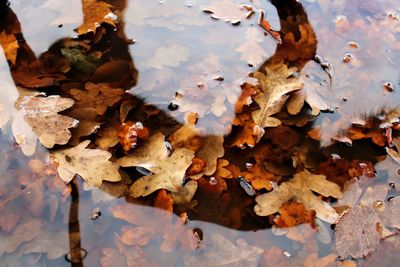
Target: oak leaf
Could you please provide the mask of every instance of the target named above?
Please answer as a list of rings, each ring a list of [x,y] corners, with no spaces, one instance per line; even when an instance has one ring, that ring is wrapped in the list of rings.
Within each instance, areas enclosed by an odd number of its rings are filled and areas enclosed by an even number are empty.
[[[258,79],[261,88],[254,97],[255,102],[259,105],[260,109],[253,112],[253,119],[255,123],[261,127],[275,127],[279,125],[280,121],[272,116],[280,111],[288,98],[290,93],[300,90],[303,86],[303,83],[297,78],[290,78],[290,76],[294,74],[294,70],[288,68],[285,64],[282,63],[266,67],[266,75],[260,72],[254,73],[254,77]]]
[[[331,196],[335,198],[342,198],[342,193],[339,186],[331,182],[327,181],[325,175],[315,175],[306,170],[298,173],[289,182],[284,182],[278,187],[274,188],[272,192],[266,193],[259,196],[256,199],[257,204],[254,208],[255,212],[260,216],[266,216],[279,211],[279,209],[282,205],[290,200],[303,204],[307,210],[315,210],[316,216],[322,220],[333,223],[338,219],[338,215],[334,209],[327,203],[318,198],[312,191],[316,192],[326,197]]]
[[[70,117],[58,114],[58,113],[71,107],[74,103],[73,99],[63,98],[56,96],[41,97],[37,96],[25,96],[16,102],[19,110],[16,114],[12,126],[13,133],[24,154],[31,155],[34,153],[37,139],[47,148],[52,148],[56,144],[62,145],[67,143],[71,137],[70,128],[77,127],[78,121]]]
[[[146,168],[154,174],[145,176],[134,182],[130,189],[130,193],[133,197],[146,196],[159,189],[165,189],[171,192],[178,192],[181,190],[186,170],[191,164],[194,156],[194,152],[185,148],[178,148],[169,156],[168,150],[165,145],[165,136],[160,133],[156,133],[148,139],[146,143],[139,147],[131,154],[118,160],[116,163],[123,167],[131,167],[133,166]]]
[[[76,30],[79,35],[85,34],[91,32],[96,32],[96,30],[102,23],[106,23],[115,26],[115,24],[117,17],[112,10],[113,6],[104,1],[98,0],[85,0],[81,2],[84,16],[83,20],[83,24]]]
[[[98,149],[87,149],[86,147],[89,145],[90,141],[86,140],[74,147],[53,152],[52,155],[58,164],[57,170],[60,177],[65,183],[69,183],[75,175],[79,175],[84,180],[91,186],[100,187],[103,181],[117,182],[121,180],[121,177],[118,171],[119,167],[120,166],[108,160],[113,156],[109,152]]]
[[[95,108],[99,115],[103,115],[106,111],[108,107],[111,107],[122,99],[122,97],[125,91],[122,89],[112,88],[106,83],[96,84],[88,82],[85,85],[85,90],[72,89],[69,92],[76,101],[75,106],[77,108],[86,108],[90,107]]]

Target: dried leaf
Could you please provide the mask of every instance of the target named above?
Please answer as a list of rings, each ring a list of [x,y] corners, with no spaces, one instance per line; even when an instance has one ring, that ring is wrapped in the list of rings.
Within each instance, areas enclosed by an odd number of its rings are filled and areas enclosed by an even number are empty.
[[[94,108],[99,115],[103,115],[106,111],[108,107],[111,107],[122,99],[122,97],[125,92],[124,90],[115,88],[111,88],[108,84],[104,83],[98,84],[87,82],[85,85],[85,90],[72,89],[69,92],[76,101],[75,106],[77,108]]]
[[[86,149],[90,142],[88,139],[74,147],[67,149],[55,151],[51,153],[58,165],[57,169],[60,177],[65,183],[69,183],[75,175],[79,175],[84,180],[91,186],[100,187],[103,181],[117,182],[121,180],[121,177],[118,171],[119,167],[120,166],[108,160],[113,156],[109,152],[98,149]]]
[[[115,26],[116,21],[117,17],[111,10],[113,6],[104,1],[98,0],[83,0],[82,3],[83,15],[84,13],[83,24],[76,30],[79,35],[85,34],[91,32],[96,32],[96,29],[101,26],[101,23],[106,23]]]
[[[266,67],[266,75],[260,72],[256,72],[253,76],[259,80],[261,88],[254,97],[254,99],[260,107],[260,109],[253,112],[253,119],[255,123],[261,127],[275,127],[281,124],[279,120],[270,116],[279,112],[289,97],[289,94],[303,88],[303,83],[297,78],[289,78],[295,72],[288,68],[284,63],[275,65]]]
[[[46,148],[51,148],[56,144],[66,144],[69,140],[71,136],[69,128],[75,127],[78,123],[78,121],[72,118],[58,114],[58,112],[62,111],[71,107],[74,103],[73,99],[63,98],[59,96],[40,97],[30,96],[24,96],[19,103],[19,111],[15,116],[14,121],[12,125],[12,129],[17,142],[26,155],[32,155],[35,150],[37,137]]]
[[[160,133],[156,133],[148,139],[146,143],[139,147],[131,154],[118,160],[116,163],[123,167],[130,167],[134,166],[146,168],[154,174],[145,176],[134,182],[130,189],[130,194],[134,197],[145,196],[159,189],[166,189],[171,192],[178,192],[181,190],[186,170],[191,164],[194,152],[185,148],[179,148],[173,151],[172,155],[168,157],[168,151],[165,145],[165,137]]]
[[[394,234],[385,227],[400,229],[400,219],[398,215],[400,211],[400,201],[397,196],[389,201],[385,201],[389,188],[385,185],[379,185],[374,187],[368,187],[359,201],[357,205],[352,208],[341,216],[335,228],[336,242],[336,247],[340,257],[344,258],[350,256],[354,258],[361,258],[375,251],[381,240]]]
[[[327,203],[319,199],[312,191],[316,192],[326,197],[331,196],[337,198],[341,198],[342,194],[339,186],[331,182],[327,181],[324,175],[316,175],[304,170],[304,171],[297,173],[289,182],[284,182],[278,187],[273,189],[273,191],[256,197],[257,204],[254,208],[255,212],[260,216],[266,216],[277,212],[282,205],[288,201],[291,200],[302,203],[307,210],[315,210],[316,216],[322,220],[333,223],[338,219],[338,215],[334,209]]]

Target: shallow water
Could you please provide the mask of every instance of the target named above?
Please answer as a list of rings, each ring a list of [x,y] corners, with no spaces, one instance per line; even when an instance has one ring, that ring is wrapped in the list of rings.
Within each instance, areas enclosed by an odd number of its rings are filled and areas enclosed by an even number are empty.
[[[334,234],[330,224],[317,219],[318,233],[307,224],[287,229],[277,229],[269,218],[257,216],[253,210],[255,200],[241,187],[238,179],[226,179],[227,191],[219,192],[220,180],[215,186],[208,175],[203,179],[194,198],[198,205],[176,205],[172,215],[154,208],[155,194],[137,199],[123,194],[132,180],[122,182],[119,189],[106,183],[101,189],[91,188],[84,184],[81,179],[75,178],[72,187],[66,186],[57,175],[54,166],[38,166],[34,163],[49,164],[49,151],[39,144],[24,148],[33,152],[29,155],[22,153],[13,128],[23,130],[30,127],[24,120],[17,120],[19,112],[17,102],[23,86],[15,84],[2,48],[0,52],[0,69],[1,89],[0,114],[0,266],[133,266],[223,266],[227,265],[240,266],[300,266],[315,253],[315,260],[337,253],[334,244]],[[257,82],[249,75],[277,54],[278,42],[257,25],[257,13],[248,19],[243,17],[244,12],[236,9],[238,4],[252,4],[255,10],[262,9],[266,11],[266,19],[277,32],[281,27],[276,7],[265,1],[238,1],[234,0],[214,1],[156,1],[130,0],[123,13],[118,13],[125,23],[118,33],[136,41],[133,45],[117,44],[112,34],[109,40],[96,47],[102,51],[111,51],[111,58],[133,63],[138,73],[138,82],[120,69],[103,79],[119,86],[125,83],[129,93],[152,108],[160,109],[163,117],[148,127],[155,133],[158,129],[170,133],[184,123],[187,113],[196,112],[199,117],[197,124],[203,135],[225,135],[227,145],[233,142],[238,129],[231,124],[235,114],[235,107],[244,81]],[[383,183],[392,178],[398,167],[387,158],[383,167],[379,168],[386,153],[384,148],[374,145],[370,140],[354,141],[351,147],[340,142],[330,146],[334,139],[340,139],[343,133],[355,122],[377,116],[398,107],[400,83],[399,65],[400,51],[400,8],[397,1],[339,1],[300,1],[305,13],[293,19],[303,20],[305,15],[317,38],[308,42],[316,45],[317,54],[332,65],[326,71],[315,61],[301,55],[309,47],[301,44],[288,55],[283,55],[306,76],[320,84],[318,94],[328,103],[330,112],[323,112],[311,119],[306,126],[297,124],[299,120],[293,120],[297,139],[296,150],[307,150],[307,167],[318,172],[323,171],[319,164],[328,160],[331,154],[337,154],[347,161],[362,160],[376,165],[376,179],[365,182],[365,186]],[[11,7],[18,19],[25,40],[37,58],[51,47],[55,47],[61,38],[77,38],[75,29],[81,25],[83,13],[80,1],[37,0],[28,2],[13,1]],[[255,158],[250,149],[226,145],[224,157],[242,169]],[[269,139],[258,147],[264,147],[269,161],[286,170],[291,155],[280,155],[282,143],[271,145]],[[227,19],[241,18],[241,25],[235,26],[223,19],[215,20],[202,10],[208,6],[214,6]],[[70,87],[69,83],[82,83],[90,77],[76,79],[49,88],[51,94],[65,93]],[[384,250],[380,248],[371,257],[352,262],[359,265],[374,266]],[[307,131],[320,127],[320,142],[307,138]],[[400,258],[395,254],[386,258],[387,267]],[[132,168],[125,170],[134,179],[141,176]],[[393,86],[393,92],[386,91],[383,85],[389,81]],[[91,217],[96,207],[102,214],[93,221]],[[115,112],[105,119],[106,123],[115,120]],[[352,55],[349,63],[342,62],[347,53]],[[76,253],[80,248],[82,252],[81,262],[73,262],[80,258]],[[179,216],[183,213],[187,214],[186,224]],[[349,47],[349,42],[357,42],[358,48]],[[127,236],[129,231],[135,232],[129,241]],[[267,129],[267,137],[275,135]],[[113,151],[116,158],[123,153]],[[257,195],[267,191],[261,188]],[[328,264],[340,264],[334,260]],[[193,240],[192,231],[198,239]]]

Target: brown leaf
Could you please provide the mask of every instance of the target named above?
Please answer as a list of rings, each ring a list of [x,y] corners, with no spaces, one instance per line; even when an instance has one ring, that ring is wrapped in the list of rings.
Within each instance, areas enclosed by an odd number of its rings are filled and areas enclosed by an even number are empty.
[[[14,34],[8,34],[4,31],[3,30],[0,34],[0,43],[2,46],[7,60],[11,62],[11,64],[15,65],[17,56],[17,54],[19,47],[18,41],[16,39]]]
[[[116,21],[118,17],[113,13],[112,9],[112,5],[100,0],[85,0],[81,2],[84,16],[83,20],[83,24],[76,30],[79,35],[85,34],[91,32],[96,32],[96,29],[101,26],[102,23],[106,23],[115,26]]]
[[[122,99],[122,97],[125,92],[124,90],[115,88],[111,88],[107,83],[96,84],[88,82],[85,85],[85,90],[72,89],[69,92],[76,101],[74,108],[86,108],[90,107],[95,109],[99,115],[103,115],[106,111],[108,107],[111,107]]]
[[[331,196],[337,198],[341,198],[342,194],[339,186],[326,180],[325,175],[316,175],[305,170],[298,173],[288,182],[284,182],[278,187],[274,188],[272,192],[263,194],[257,197],[256,198],[257,205],[254,208],[256,213],[261,216],[266,216],[277,212],[282,205],[289,200],[293,200],[303,204],[307,210],[316,210],[316,216],[321,219],[328,222],[333,223],[338,219],[338,215],[334,209],[327,203],[319,199],[312,191],[319,193],[326,197]]]

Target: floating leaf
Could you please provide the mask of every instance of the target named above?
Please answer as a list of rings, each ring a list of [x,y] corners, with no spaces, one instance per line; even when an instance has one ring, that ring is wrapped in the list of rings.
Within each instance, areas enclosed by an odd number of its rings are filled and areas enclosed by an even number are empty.
[[[98,149],[86,149],[90,142],[88,139],[74,147],[67,149],[56,151],[51,153],[58,165],[57,169],[60,177],[65,183],[69,183],[75,175],[79,175],[84,180],[91,186],[100,187],[103,181],[117,182],[121,180],[121,177],[118,171],[119,167],[120,166],[108,160],[113,156],[109,152]]]
[[[101,23],[106,23],[115,26],[117,16],[113,13],[111,9],[113,6],[104,1],[98,0],[83,0],[82,3],[83,14],[84,14],[83,20],[83,24],[76,30],[79,35],[85,34],[91,32],[96,32],[96,29],[101,26]]]
[[[289,68],[284,64],[282,63],[266,67],[266,75],[260,72],[255,72],[254,77],[258,79],[261,87],[261,90],[255,95],[254,99],[260,107],[260,109],[253,112],[253,119],[255,123],[261,127],[275,127],[281,124],[279,120],[270,116],[279,112],[289,97],[289,94],[303,88],[303,83],[297,78],[289,78],[295,72]]]
[[[131,154],[118,160],[117,163],[123,167],[133,167],[133,166],[146,168],[154,174],[145,176],[134,182],[130,189],[130,194],[134,197],[145,196],[159,189],[166,189],[171,192],[178,192],[181,190],[186,170],[191,164],[194,152],[185,148],[178,148],[169,156],[168,150],[165,146],[165,137],[160,133],[156,133],[148,139],[146,143],[139,147]]]
[[[312,191],[316,192],[326,197],[331,196],[337,198],[341,198],[342,194],[339,186],[331,182],[327,181],[325,175],[316,175],[305,170],[298,173],[289,182],[284,182],[278,187],[274,188],[272,192],[263,194],[256,198],[257,205],[254,208],[256,213],[261,216],[266,216],[278,212],[280,207],[285,203],[290,200],[303,204],[307,210],[315,210],[316,216],[322,220],[333,223],[338,219],[338,215],[334,209],[327,203],[319,199]]]

